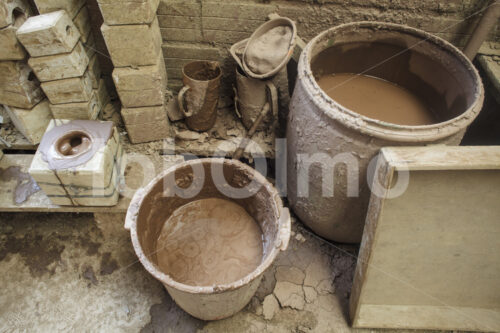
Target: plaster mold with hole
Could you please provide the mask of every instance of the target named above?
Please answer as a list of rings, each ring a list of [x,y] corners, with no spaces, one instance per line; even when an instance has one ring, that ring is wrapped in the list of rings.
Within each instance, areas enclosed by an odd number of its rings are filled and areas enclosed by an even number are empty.
[[[70,18],[65,11],[61,10],[52,13],[30,17],[26,21],[17,31],[17,37],[32,57],[38,57],[71,52],[78,41],[80,37],[80,33]]]
[[[123,150],[119,140],[119,134],[112,122],[106,122],[83,120],[77,120],[73,121],[56,119],[50,123],[31,164],[29,172],[41,188],[54,204],[61,205],[86,206],[112,206],[116,204],[119,196],[119,186],[123,173]]]

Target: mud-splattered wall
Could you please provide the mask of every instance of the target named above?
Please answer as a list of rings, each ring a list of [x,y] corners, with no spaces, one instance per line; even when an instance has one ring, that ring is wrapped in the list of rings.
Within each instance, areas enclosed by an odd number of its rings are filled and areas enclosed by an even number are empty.
[[[266,1],[238,0],[231,1],[223,0],[161,0],[158,16],[163,38],[163,49],[169,80],[169,87],[177,91],[181,85],[182,65],[194,59],[218,60],[222,62],[226,80],[232,77],[234,64],[228,55],[228,49],[231,44],[249,37],[253,30],[265,21],[268,14],[275,12],[280,15],[289,17],[297,22],[299,35],[306,41],[329,27],[343,23],[365,20],[377,20],[410,25],[431,32],[452,42],[460,47],[466,42],[479,15],[471,16],[486,5],[488,0],[324,0]],[[496,26],[489,38],[500,40],[500,25]]]

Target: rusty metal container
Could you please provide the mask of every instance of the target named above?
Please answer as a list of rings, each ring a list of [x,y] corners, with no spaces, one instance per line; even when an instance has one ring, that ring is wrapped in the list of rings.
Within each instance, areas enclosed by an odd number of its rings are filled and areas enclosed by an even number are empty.
[[[353,243],[360,242],[370,195],[367,176],[369,162],[378,152],[381,147],[438,144],[459,145],[467,128],[476,117],[481,109],[484,97],[483,86],[477,71],[469,60],[453,45],[437,37],[420,30],[400,25],[375,22],[357,22],[334,27],[321,33],[308,43],[302,53],[298,66],[298,75],[291,103],[287,126],[288,168],[288,196],[291,207],[304,223],[320,236],[335,241]],[[423,126],[409,126],[392,124],[360,115],[336,102],[321,89],[316,80],[322,75],[332,73],[361,73],[387,80],[407,89],[425,102],[434,112],[439,122]],[[301,161],[301,155],[319,154],[330,159],[322,162],[337,164],[333,172],[332,196],[324,196],[322,168],[317,163],[310,166],[309,173],[304,175],[304,165]],[[355,196],[348,196],[348,176],[353,167],[358,178],[359,194]],[[308,186],[308,196],[302,196],[297,189],[298,183],[305,180]]]
[[[194,61],[187,64],[183,67],[183,81],[184,85],[179,92],[178,97],[178,102],[179,108],[183,113],[186,118],[185,121],[188,128],[194,131],[206,131],[212,128],[215,124],[217,117],[217,110],[219,98],[220,81],[222,74],[219,62],[213,61]]]

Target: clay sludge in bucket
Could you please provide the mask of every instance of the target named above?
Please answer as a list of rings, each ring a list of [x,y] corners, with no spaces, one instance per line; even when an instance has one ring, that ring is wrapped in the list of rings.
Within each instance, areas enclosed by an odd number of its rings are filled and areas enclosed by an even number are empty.
[[[434,144],[459,145],[467,128],[480,112],[483,101],[484,90],[478,73],[471,62],[453,45],[423,31],[406,26],[377,22],[357,22],[334,27],[323,32],[311,40],[302,51],[298,66],[298,75],[293,95],[290,103],[287,127],[287,186],[289,203],[301,221],[322,237],[339,242],[354,243],[360,242],[370,198],[370,185],[367,179],[370,174],[369,164],[383,146],[412,146]],[[404,93],[413,95],[417,104],[423,104],[415,114],[426,115],[424,121],[408,122],[409,115],[406,111],[408,104],[399,111],[389,104],[395,101],[392,97],[381,98],[380,94],[374,94],[379,100],[379,112],[372,107],[374,103],[361,99],[353,102],[367,104],[373,114],[364,115],[359,105],[350,107],[347,101],[341,101],[342,96],[335,96],[341,89],[332,91],[321,79],[326,75],[333,76],[347,73],[360,74],[374,78],[370,84],[390,84],[391,88],[405,88]],[[299,160],[300,156],[310,156],[321,154],[331,159],[322,158],[321,166],[308,168]],[[324,184],[327,179],[321,174],[332,172],[334,183]],[[331,187],[333,195],[323,194],[324,187]],[[304,179],[309,179],[306,186],[298,181]],[[299,189],[299,185],[308,189],[306,194]],[[397,94],[400,98],[404,92],[400,89]],[[344,164],[343,168],[334,166]],[[353,91],[347,91],[345,97]]]
[[[280,251],[286,250],[290,235],[290,214],[284,206],[276,190],[261,174],[239,161],[214,158],[207,158],[185,162],[165,171],[144,188],[135,194],[127,212],[126,228],[130,229],[132,242],[137,256],[147,271],[163,283],[171,296],[181,308],[195,317],[205,320],[221,319],[232,315],[241,310],[251,300],[259,285],[263,274],[271,265]],[[181,187],[185,189],[191,185],[200,186],[201,190],[191,198],[165,194],[171,193],[172,184],[177,184],[179,179],[183,183]],[[226,183],[224,187],[214,173],[222,172]],[[203,170],[205,178],[197,177],[194,170]],[[185,230],[185,221],[193,223]],[[246,194],[242,196],[231,195],[235,193]],[[185,185],[186,178],[193,180]]]
[[[191,202],[176,209],[165,223],[158,239],[156,254],[159,268],[165,273],[170,275],[175,281],[193,286],[208,286],[228,284],[243,278],[257,268],[263,256],[262,232],[259,226],[243,207],[230,201],[216,198],[209,198]]]

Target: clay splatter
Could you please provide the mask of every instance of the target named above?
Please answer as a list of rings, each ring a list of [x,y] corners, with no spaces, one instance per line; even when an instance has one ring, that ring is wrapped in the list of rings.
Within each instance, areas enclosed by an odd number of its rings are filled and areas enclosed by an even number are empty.
[[[20,166],[12,166],[5,169],[0,168],[0,180],[7,182],[12,180],[16,180],[17,184],[14,193],[14,202],[18,205],[24,202],[33,194],[39,191],[40,188],[32,177],[28,173],[22,172]]]
[[[118,265],[117,261],[111,257],[111,253],[109,252],[105,252],[107,253],[104,253],[101,260],[100,269],[100,275],[109,275],[111,274],[119,268]]]
[[[0,262],[9,254],[19,254],[23,259],[33,277],[40,277],[47,273],[51,275],[55,274],[56,265],[53,265],[61,260],[61,254],[65,248],[65,246],[56,241],[53,234],[45,238],[40,235],[36,235],[33,233],[29,233],[19,238],[11,234],[7,234],[6,240],[0,244]]]

